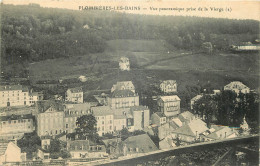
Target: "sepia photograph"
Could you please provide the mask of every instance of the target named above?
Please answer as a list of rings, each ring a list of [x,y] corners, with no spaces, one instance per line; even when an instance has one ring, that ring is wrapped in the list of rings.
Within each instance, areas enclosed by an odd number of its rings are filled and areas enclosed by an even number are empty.
[[[259,151],[260,58],[260,1],[196,0],[176,1],[172,0],[51,0],[0,0],[0,42],[0,165],[7,166],[96,166],[100,165],[117,166],[259,166]]]

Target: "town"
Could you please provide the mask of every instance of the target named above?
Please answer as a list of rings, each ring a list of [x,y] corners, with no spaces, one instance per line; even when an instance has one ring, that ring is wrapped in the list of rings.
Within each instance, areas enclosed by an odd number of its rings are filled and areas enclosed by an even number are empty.
[[[68,88],[64,95],[66,97],[58,96],[53,96],[53,98],[48,100],[44,100],[43,92],[36,92],[29,87],[18,85],[2,85],[0,89],[1,124],[0,128],[1,154],[0,158],[1,164],[29,162],[27,161],[49,163],[58,159],[68,163],[82,162],[86,162],[98,160],[114,160],[127,157],[133,157],[136,155],[179,147],[197,143],[223,140],[252,135],[252,132],[247,122],[249,116],[244,109],[253,109],[258,98],[254,98],[256,92],[239,81],[232,81],[221,89],[212,91],[212,93],[199,93],[190,100],[190,109],[185,110],[181,109],[180,102],[183,99],[178,96],[178,80],[162,80],[157,87],[161,94],[153,97],[157,107],[156,111],[152,113],[147,105],[141,105],[139,96],[134,84],[131,80],[114,82],[109,93],[103,93],[99,95],[92,95],[97,101],[89,102],[84,102],[84,93],[82,87],[78,87]],[[120,57],[118,68],[119,72],[131,72],[129,59],[125,57]],[[232,108],[238,112],[234,119],[228,116],[229,112],[223,112]]]

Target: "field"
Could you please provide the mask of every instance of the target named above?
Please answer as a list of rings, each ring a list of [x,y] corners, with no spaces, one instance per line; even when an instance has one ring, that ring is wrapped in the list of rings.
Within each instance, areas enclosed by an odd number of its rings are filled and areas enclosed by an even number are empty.
[[[99,82],[92,85],[96,88],[103,89],[107,89],[111,88],[112,84],[119,80],[118,61],[121,56],[125,56],[130,59],[131,67],[131,73],[120,74],[121,79],[132,79],[137,82],[137,87],[141,87],[166,79],[175,79],[182,90],[187,85],[191,85],[201,83],[209,83],[216,88],[220,88],[229,82],[235,80],[243,81],[247,85],[252,88],[258,88],[259,70],[259,55],[255,54],[246,54],[218,53],[213,55],[197,54],[193,54],[189,51],[183,51],[179,50],[173,51],[169,51],[165,45],[164,41],[158,40],[151,41],[145,40],[114,40],[107,42],[107,47],[104,53],[88,55],[79,57],[72,57],[57,59],[53,59],[30,64],[29,69],[30,79],[34,81],[41,80],[51,80],[75,78],[81,75],[84,75],[88,77],[95,75],[101,78]]]

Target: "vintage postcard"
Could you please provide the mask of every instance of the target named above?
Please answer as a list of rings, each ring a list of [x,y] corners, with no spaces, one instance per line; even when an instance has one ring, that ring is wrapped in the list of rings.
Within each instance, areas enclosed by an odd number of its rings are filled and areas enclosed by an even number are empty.
[[[259,76],[260,26],[260,1],[206,0],[186,0],[182,1],[170,0],[11,0],[2,0],[0,8],[1,31],[0,106],[0,165],[72,165],[107,165],[162,166],[197,165],[232,166],[236,165],[255,166],[259,165],[259,115],[260,91]]]

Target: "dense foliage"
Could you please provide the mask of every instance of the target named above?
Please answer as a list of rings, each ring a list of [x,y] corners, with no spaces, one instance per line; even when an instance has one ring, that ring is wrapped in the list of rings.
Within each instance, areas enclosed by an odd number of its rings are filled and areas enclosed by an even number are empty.
[[[1,22],[1,42],[2,66],[17,63],[23,64],[23,63],[55,58],[82,55],[87,55],[104,51],[106,47],[106,41],[116,39],[160,39],[166,41],[165,44],[170,49],[202,50],[210,54],[215,50],[224,50],[228,49],[230,45],[239,43],[243,41],[254,41],[257,37],[259,26],[259,22],[251,20],[236,20],[190,17],[155,16],[139,15],[109,12],[91,11],[76,11],[61,9],[42,8],[36,5],[24,6],[2,5]]]
[[[89,139],[95,142],[97,142],[99,139],[99,135],[98,137],[96,125],[97,122],[95,118],[92,114],[88,114],[90,115],[84,115],[80,117],[78,117],[76,123],[77,127],[76,130],[76,134],[78,134],[79,139]]]
[[[28,133],[24,134],[24,136],[19,140],[17,142],[18,147],[20,147],[22,152],[26,152],[27,153],[27,157],[28,159],[32,159],[34,151],[35,152],[36,152],[38,147],[41,146],[41,140],[39,136],[38,136],[36,132],[32,132],[34,133]]]
[[[222,91],[221,93],[214,96],[210,95],[205,95],[194,103],[193,109],[193,113],[197,114],[205,120],[208,125],[213,122],[223,125],[234,126],[239,127],[242,123],[244,116],[251,130],[252,133],[258,133],[258,125],[259,121],[258,117],[259,113],[259,95],[256,93],[250,93],[246,94],[240,93],[238,95],[232,91]]]

